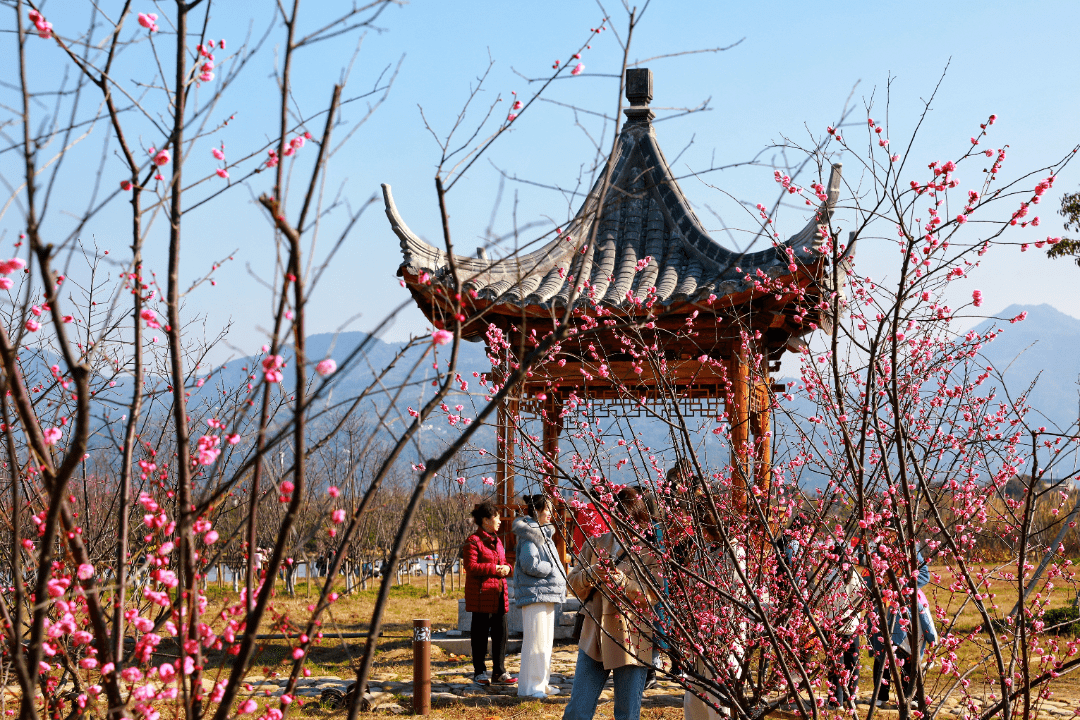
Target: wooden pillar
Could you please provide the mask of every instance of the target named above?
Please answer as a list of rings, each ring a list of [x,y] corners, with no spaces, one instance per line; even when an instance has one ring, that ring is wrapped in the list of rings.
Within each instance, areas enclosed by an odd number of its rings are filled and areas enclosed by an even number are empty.
[[[544,400],[542,423],[542,436],[543,450],[547,460],[553,466],[545,469],[546,480],[549,490],[553,492],[558,483],[558,479],[554,466],[558,459],[559,449],[559,439],[564,426],[562,418],[563,402],[561,397],[553,395]]]
[[[507,561],[513,565],[514,549],[514,536],[511,530],[513,515],[511,505],[516,494],[514,472],[515,442],[519,400],[511,396],[501,403],[497,409],[496,431],[497,435],[496,476],[496,503],[502,519],[500,534],[507,553]]]
[[[751,430],[753,434],[755,450],[755,462],[754,481],[756,486],[761,493],[760,497],[767,499],[771,484],[771,437],[770,433],[771,417],[771,407],[773,396],[771,388],[766,377],[766,382],[758,385],[755,389],[755,402],[750,417]]]
[[[735,511],[745,517],[746,511],[746,487],[750,475],[748,446],[750,425],[750,377],[746,350],[740,342],[734,346],[728,364],[728,370],[731,383],[731,407],[727,408],[728,417],[731,427],[732,459],[733,474],[732,479],[732,500]]]
[[[558,497],[558,477],[554,467],[558,460],[559,448],[559,439],[564,426],[562,417],[563,403],[562,397],[553,393],[544,401],[542,421],[543,445],[544,455],[551,466],[545,471],[547,491],[554,497]],[[569,558],[567,551],[565,509],[562,503],[556,499],[554,521],[556,530],[553,540],[565,570],[568,566]]]

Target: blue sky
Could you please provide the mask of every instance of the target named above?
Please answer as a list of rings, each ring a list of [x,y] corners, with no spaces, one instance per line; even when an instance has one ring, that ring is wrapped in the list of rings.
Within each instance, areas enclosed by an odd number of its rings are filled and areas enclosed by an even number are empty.
[[[857,107],[852,117],[865,123],[864,104],[873,100],[875,120],[884,118],[889,77],[889,134],[895,143],[910,136],[922,105],[948,66],[940,91],[912,154],[913,168],[958,155],[990,112],[999,116],[987,145],[1010,145],[1006,171],[1051,164],[1080,141],[1075,73],[1080,56],[1074,34],[1080,22],[1080,3],[729,3],[652,1],[634,35],[630,60],[742,42],[726,52],[693,54],[649,62],[654,74],[654,107],[689,107],[708,99],[710,110],[657,124],[660,142],[678,175],[745,160],[785,137],[804,142],[836,120],[849,95]],[[493,116],[506,117],[513,90],[526,100],[540,85],[523,79],[545,77],[555,59],[566,60],[603,16],[593,2],[417,2],[389,9],[364,39],[343,96],[353,97],[371,89],[385,70],[401,66],[385,102],[333,157],[324,198],[345,197],[355,209],[388,182],[411,229],[434,242],[441,237],[432,179],[440,153],[417,107],[439,134],[447,131],[490,59],[495,63],[463,127],[472,128],[498,94],[505,98]],[[521,234],[523,242],[551,229],[577,208],[570,195],[508,181],[495,214],[500,170],[539,183],[574,188],[580,178],[586,187],[598,150],[610,148],[612,127],[597,115],[579,114],[554,103],[537,103],[457,184],[448,198],[455,244],[467,254],[482,242],[491,217],[499,235],[536,221],[539,227]],[[188,316],[205,315],[208,334],[232,322],[229,344],[212,355],[218,362],[233,352],[249,353],[265,342],[270,295],[257,280],[273,277],[273,236],[255,199],[272,181],[263,173],[187,218],[182,275],[191,282],[234,247],[236,259],[216,272],[217,285],[199,287],[185,300]],[[407,296],[395,277],[401,254],[379,203],[370,206],[316,288],[308,317],[309,333],[371,328]],[[1049,262],[1042,253],[1006,249],[993,254],[960,294],[982,287],[990,313],[1014,303],[1047,303],[1078,317],[1075,288],[1080,269],[1065,261]],[[215,122],[236,113],[235,120],[195,146],[188,178],[214,172],[210,148],[224,142],[229,159],[238,158],[274,132],[274,38],[251,63],[229,96],[210,113]],[[723,194],[769,205],[777,194],[771,170],[758,167],[715,172],[681,183],[707,227],[720,239],[722,222],[740,225],[739,208]],[[607,31],[583,54],[584,74],[552,84],[546,98],[612,116],[616,103],[621,51],[612,31]],[[320,44],[297,55],[295,104],[307,115],[323,106],[355,49],[354,37]],[[102,156],[101,144],[85,140],[58,180],[59,195],[45,229],[58,237],[72,222],[60,212],[85,208],[88,178]],[[209,36],[228,38],[231,53],[251,25],[256,36],[269,24],[274,3],[253,0],[212,6]],[[84,231],[83,239],[122,258],[128,240],[119,203]],[[1040,209],[1041,235],[1062,233],[1055,210],[1062,192],[1078,189],[1078,169],[1070,165]],[[44,11],[63,36],[73,35],[88,13],[82,2],[52,0]],[[32,46],[34,83],[54,82],[65,62],[51,42]],[[408,306],[385,337],[394,341],[427,328],[419,311]],[[148,242],[148,263],[163,279],[165,226],[158,217]],[[326,217],[314,257],[323,258],[343,225],[342,211]],[[308,28],[346,2],[310,2],[300,9]],[[124,82],[145,76],[146,46],[131,50]],[[869,267],[892,260],[896,250],[861,246],[859,261]],[[6,253],[20,227],[19,212],[12,207],[0,220]],[[295,171],[293,196],[298,195],[315,149],[306,147]],[[799,230],[807,218],[787,210],[777,220],[783,234]],[[161,141],[146,121],[134,121],[143,148]],[[345,106],[343,119],[354,123],[368,112],[365,99]],[[609,3],[610,25],[625,39],[625,11]],[[8,34],[1,41],[4,64],[11,68],[13,47]],[[105,185],[120,179],[120,163],[108,161]],[[0,156],[0,171],[13,178],[12,152]],[[192,202],[217,181],[212,178],[189,195]],[[16,98],[5,88],[2,101],[11,105]],[[306,127],[321,134],[321,117]]]

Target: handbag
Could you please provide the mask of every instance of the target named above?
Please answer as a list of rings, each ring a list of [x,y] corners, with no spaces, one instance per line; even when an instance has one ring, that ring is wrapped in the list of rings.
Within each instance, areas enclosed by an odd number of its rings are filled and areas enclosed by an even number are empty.
[[[592,599],[597,591],[597,587],[593,587],[590,591],[581,605],[575,617],[575,621],[570,639],[575,642],[579,642],[583,628],[583,625],[585,617],[586,607]],[[624,549],[616,559],[614,565],[617,566],[626,556],[626,552]]]

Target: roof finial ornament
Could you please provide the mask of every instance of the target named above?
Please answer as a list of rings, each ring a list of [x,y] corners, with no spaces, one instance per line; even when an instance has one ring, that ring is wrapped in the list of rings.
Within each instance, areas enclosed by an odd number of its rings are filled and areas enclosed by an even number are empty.
[[[628,124],[648,124],[656,115],[648,108],[653,96],[652,87],[652,72],[647,68],[627,68],[625,78],[625,94],[631,106],[623,111],[628,119]]]

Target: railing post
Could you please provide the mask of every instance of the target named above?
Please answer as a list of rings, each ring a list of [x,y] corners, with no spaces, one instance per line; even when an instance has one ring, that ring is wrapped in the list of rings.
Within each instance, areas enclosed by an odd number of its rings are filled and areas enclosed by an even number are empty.
[[[413,691],[412,706],[414,715],[430,715],[431,701],[431,670],[430,666],[431,652],[431,621],[427,619],[414,619],[413,632]]]

